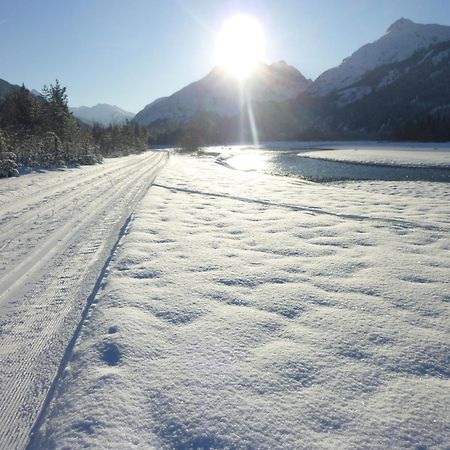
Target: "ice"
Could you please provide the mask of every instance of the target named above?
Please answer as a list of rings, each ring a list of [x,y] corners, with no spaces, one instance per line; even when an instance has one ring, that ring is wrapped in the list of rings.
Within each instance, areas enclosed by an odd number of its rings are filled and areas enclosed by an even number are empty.
[[[123,239],[58,388],[34,446],[38,448],[277,448],[444,448],[450,440],[448,319],[450,259],[450,185],[445,183],[369,182],[324,185],[250,172],[233,171],[214,163],[214,159],[174,156],[135,212],[128,233]]]

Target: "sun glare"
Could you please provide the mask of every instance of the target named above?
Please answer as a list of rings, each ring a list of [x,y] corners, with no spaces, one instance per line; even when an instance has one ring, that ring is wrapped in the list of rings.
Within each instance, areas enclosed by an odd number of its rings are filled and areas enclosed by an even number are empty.
[[[240,79],[243,79],[251,74],[257,66],[259,61],[264,60],[264,53],[265,41],[262,27],[258,20],[251,16],[242,14],[239,14],[232,17],[225,22],[218,34],[216,42],[216,63],[230,74]]]

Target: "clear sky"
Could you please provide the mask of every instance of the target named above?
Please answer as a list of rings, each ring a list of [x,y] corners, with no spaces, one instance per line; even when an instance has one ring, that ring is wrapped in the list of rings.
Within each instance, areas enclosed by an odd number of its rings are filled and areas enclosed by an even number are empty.
[[[214,65],[214,48],[215,36],[222,22],[228,17],[239,12],[256,16],[264,27],[267,44],[267,63],[282,59],[295,66],[306,76],[313,79],[325,70],[337,65],[359,47],[380,37],[391,23],[401,17],[406,17],[416,22],[450,24],[450,0],[105,0],[0,0],[0,78],[40,90],[44,84],[59,79],[68,89],[70,104],[74,106],[112,103],[135,113],[156,98],[171,94],[185,85],[206,75]]]

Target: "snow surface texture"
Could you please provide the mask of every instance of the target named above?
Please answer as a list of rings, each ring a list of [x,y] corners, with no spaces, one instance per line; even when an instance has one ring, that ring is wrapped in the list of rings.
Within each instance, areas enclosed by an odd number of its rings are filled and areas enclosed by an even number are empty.
[[[342,62],[338,67],[328,70],[317,78],[311,88],[311,92],[318,95],[326,95],[349,86],[359,81],[364,74],[380,66],[402,61],[413,55],[417,50],[428,47],[433,44],[450,40],[450,26],[429,24],[418,24],[403,18],[397,21],[390,26],[384,36],[372,43],[363,46]]]
[[[450,441],[448,320],[450,253],[450,184],[373,182],[322,185],[291,179],[229,170],[207,158],[203,160],[177,156],[170,161],[139,207],[117,253],[50,408],[35,448],[179,448],[311,448],[445,448]]]
[[[28,441],[31,429],[45,400],[66,349],[80,321],[82,314],[104,265],[120,235],[120,231],[138,202],[150,186],[166,156],[162,153],[106,160],[102,165],[34,173],[17,178],[0,180],[0,449],[22,449]]]
[[[370,146],[359,146],[357,144],[352,148],[338,147],[332,150],[324,150],[299,153],[300,156],[327,160],[374,164],[379,165],[414,167],[437,167],[450,168],[450,149],[447,143],[447,148],[435,148],[431,147],[411,148],[399,148],[395,144],[391,147],[388,145],[382,147],[378,144],[376,149]]]

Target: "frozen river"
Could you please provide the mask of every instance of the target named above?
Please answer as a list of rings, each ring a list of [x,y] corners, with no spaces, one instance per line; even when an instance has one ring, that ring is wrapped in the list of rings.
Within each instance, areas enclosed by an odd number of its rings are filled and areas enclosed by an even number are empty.
[[[330,143],[316,143],[307,145],[302,143],[280,144],[275,143],[261,146],[236,146],[225,148],[210,147],[205,151],[213,153],[219,153],[218,161],[234,169],[249,171],[257,171],[275,175],[294,176],[313,181],[372,180],[405,181],[427,181],[450,182],[450,144],[412,144],[408,145],[402,144],[388,144]]]

